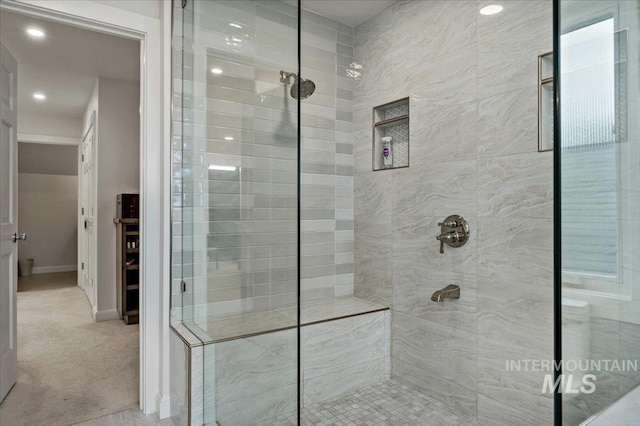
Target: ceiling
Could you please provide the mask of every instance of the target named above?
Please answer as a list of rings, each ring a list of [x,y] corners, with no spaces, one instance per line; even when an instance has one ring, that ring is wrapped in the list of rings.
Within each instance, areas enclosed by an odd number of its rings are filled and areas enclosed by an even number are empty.
[[[81,117],[89,100],[95,81],[99,77],[138,81],[140,72],[139,53],[139,42],[49,21],[30,17],[3,10],[0,14],[0,40],[18,61],[18,101],[20,113],[47,114],[69,117]],[[351,26],[356,26],[374,16],[394,2],[394,0],[303,0],[303,8]],[[46,35],[43,39],[34,39],[25,34],[28,27],[35,27],[44,31]],[[34,92],[46,93],[46,101],[36,101],[33,97]]]
[[[18,61],[18,104],[20,113],[47,114],[70,117],[82,117],[92,92],[96,79],[100,77],[135,81],[139,80],[140,68],[139,42],[79,28],[38,19],[3,10],[0,14],[0,40]],[[43,39],[34,39],[27,35],[25,30],[30,27],[38,28],[46,33]],[[41,92],[46,94],[46,101],[36,101],[33,97],[33,92]]]
[[[332,19],[341,23],[354,27],[366,21],[380,12],[395,2],[395,0],[302,0],[302,8]]]

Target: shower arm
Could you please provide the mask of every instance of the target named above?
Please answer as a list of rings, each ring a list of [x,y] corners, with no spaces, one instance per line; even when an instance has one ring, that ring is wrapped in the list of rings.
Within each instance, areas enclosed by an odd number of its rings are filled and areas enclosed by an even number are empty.
[[[290,84],[290,78],[293,77],[294,79],[297,78],[297,74],[291,72],[280,71],[280,82],[286,84]]]

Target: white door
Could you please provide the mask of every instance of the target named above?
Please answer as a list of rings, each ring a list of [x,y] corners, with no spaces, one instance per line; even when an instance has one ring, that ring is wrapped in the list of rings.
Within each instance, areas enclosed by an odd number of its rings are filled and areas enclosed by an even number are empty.
[[[16,323],[17,273],[17,182],[17,63],[6,48],[0,43],[0,401],[2,401],[17,380],[17,327]]]
[[[95,114],[89,129],[83,139],[81,150],[81,160],[80,207],[81,211],[80,238],[80,248],[79,252],[80,256],[81,285],[88,297],[92,306],[95,306],[95,258],[94,254],[97,246],[95,240],[96,236],[94,228],[95,216],[95,195],[94,191],[96,178],[95,175],[96,170],[95,165]]]

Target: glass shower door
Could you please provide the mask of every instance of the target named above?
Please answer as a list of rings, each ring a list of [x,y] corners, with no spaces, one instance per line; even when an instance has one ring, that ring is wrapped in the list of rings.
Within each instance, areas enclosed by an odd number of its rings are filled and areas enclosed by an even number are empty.
[[[636,1],[613,0],[601,1],[560,0],[559,44],[560,118],[559,152],[561,165],[562,287],[562,355],[565,384],[562,396],[562,424],[579,425],[594,416],[590,424],[622,424],[625,415],[640,416],[637,402],[622,410],[616,402],[639,393],[640,375],[637,370],[640,353],[640,171],[640,132],[638,116],[640,102],[638,42],[640,2]]]
[[[202,394],[191,404],[202,404],[204,424],[235,425],[255,424],[280,416],[296,423],[298,410],[298,207],[298,101],[289,95],[289,88],[279,80],[281,71],[298,73],[298,7],[278,1],[232,0],[188,0],[182,10],[183,18],[181,79],[173,83],[183,85],[182,110],[183,142],[179,156],[181,161],[183,273],[186,278],[183,294],[183,324],[202,342]]]

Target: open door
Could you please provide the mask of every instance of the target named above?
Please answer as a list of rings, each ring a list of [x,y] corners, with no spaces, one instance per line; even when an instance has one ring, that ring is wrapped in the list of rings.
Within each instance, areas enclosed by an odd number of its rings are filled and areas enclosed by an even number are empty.
[[[6,48],[0,43],[0,401],[3,400],[17,380],[17,314],[16,310],[17,292],[17,242],[25,237],[20,238],[17,233],[17,108],[17,65],[16,61]]]
[[[90,126],[83,139],[80,149],[79,201],[80,209],[79,238],[79,283],[87,295],[94,310],[96,306],[95,269],[95,264],[97,244],[96,239],[97,235],[94,229],[95,215],[95,191],[96,185],[95,148],[95,110],[92,115]]]

